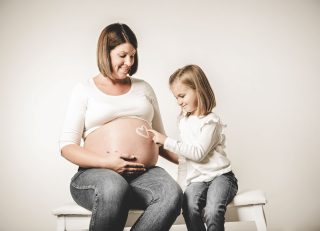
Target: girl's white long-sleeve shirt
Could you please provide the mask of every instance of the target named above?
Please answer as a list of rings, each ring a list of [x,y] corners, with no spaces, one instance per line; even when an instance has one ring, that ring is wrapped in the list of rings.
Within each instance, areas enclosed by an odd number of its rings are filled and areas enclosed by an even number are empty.
[[[185,169],[186,167],[185,186],[193,182],[207,182],[213,180],[215,177],[231,171],[231,164],[224,151],[225,145],[225,136],[222,132],[224,126],[221,122],[219,117],[215,113],[211,113],[205,116],[195,116],[183,117],[180,119],[178,124],[181,140],[177,140],[167,137],[164,143],[164,148],[177,154],[185,158]]]

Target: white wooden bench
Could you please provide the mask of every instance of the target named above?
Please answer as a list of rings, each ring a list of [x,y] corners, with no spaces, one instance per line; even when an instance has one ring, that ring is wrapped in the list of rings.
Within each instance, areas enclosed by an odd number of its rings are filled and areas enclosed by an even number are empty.
[[[232,202],[228,205],[227,210],[226,217],[226,221],[250,221],[255,222],[258,231],[266,231],[266,219],[263,206],[267,203],[266,198],[263,192],[259,190],[249,190],[245,191],[239,192],[238,193]],[[91,212],[83,208],[72,202],[73,203],[66,204],[53,210],[52,212],[57,218],[57,231],[82,230],[88,230],[91,214]],[[139,210],[130,210],[128,218],[125,227],[131,227],[143,211]],[[178,226],[184,224],[184,220],[181,214],[176,220],[173,226]]]

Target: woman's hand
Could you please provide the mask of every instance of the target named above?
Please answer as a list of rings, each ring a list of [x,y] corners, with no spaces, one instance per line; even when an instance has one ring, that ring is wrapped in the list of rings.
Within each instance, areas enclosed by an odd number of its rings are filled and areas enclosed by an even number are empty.
[[[156,144],[161,145],[163,145],[167,137],[167,136],[164,135],[152,129],[148,129],[147,131],[151,133],[153,136],[153,140]]]
[[[126,154],[121,154],[116,151],[112,152],[114,153],[107,154],[108,168],[120,174],[126,173],[131,174],[143,172],[146,170],[144,165],[139,163],[135,163],[136,158],[134,155]]]

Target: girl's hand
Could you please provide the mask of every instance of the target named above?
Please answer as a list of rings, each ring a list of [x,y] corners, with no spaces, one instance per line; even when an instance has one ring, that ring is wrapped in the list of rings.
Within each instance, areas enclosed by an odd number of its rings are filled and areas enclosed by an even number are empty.
[[[110,154],[107,154],[108,162],[108,168],[120,174],[126,173],[131,174],[143,172],[146,170],[144,165],[139,163],[134,162],[132,162],[136,160],[136,157],[134,155],[126,154],[121,154],[116,151]]]
[[[164,135],[152,129],[148,129],[147,131],[151,133],[153,136],[153,140],[156,144],[161,145],[163,145],[167,137],[167,136]]]

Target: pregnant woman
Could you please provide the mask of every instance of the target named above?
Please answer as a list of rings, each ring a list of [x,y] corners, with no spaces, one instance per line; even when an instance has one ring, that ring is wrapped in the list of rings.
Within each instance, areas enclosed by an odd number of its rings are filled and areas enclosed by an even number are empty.
[[[144,212],[134,225],[131,230],[162,231],[168,231],[181,210],[182,190],[166,171],[156,165],[159,154],[177,164],[175,157],[155,144],[147,131],[152,128],[158,131],[164,132],[163,126],[156,97],[152,88],[146,81],[131,77],[138,69],[137,39],[132,30],[125,24],[116,23],[108,26],[102,31],[98,43],[98,65],[100,73],[96,76],[76,85],[72,93],[60,141],[61,155],[73,163],[79,166],[78,172],[73,176],[70,186],[71,193],[76,203],[92,212],[90,231],[97,231],[108,230],[112,231],[123,230],[128,214],[129,209],[134,208],[144,209]]]

